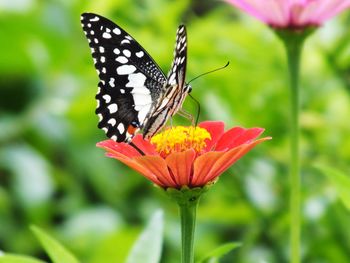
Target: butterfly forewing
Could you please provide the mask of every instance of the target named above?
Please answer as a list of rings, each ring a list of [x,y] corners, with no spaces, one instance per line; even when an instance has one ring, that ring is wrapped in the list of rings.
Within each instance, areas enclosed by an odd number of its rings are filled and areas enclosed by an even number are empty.
[[[99,122],[98,127],[102,129],[106,132],[107,136],[119,142],[128,141],[132,138],[136,130],[143,127],[146,118],[149,114],[154,104],[158,101],[166,82],[166,77],[158,66],[144,49],[128,34],[122,29],[111,21],[101,16],[90,13],[84,13],[81,17],[82,26],[89,43],[94,61],[94,64],[100,79],[98,92],[96,96],[98,105],[96,111],[99,117]]]
[[[168,74],[167,79],[167,85],[169,86],[173,86],[178,85],[179,87],[183,87],[185,82],[185,77],[187,58],[187,38],[186,29],[184,25],[180,25],[177,30],[175,46],[174,52],[174,56],[172,64],[171,69]]]

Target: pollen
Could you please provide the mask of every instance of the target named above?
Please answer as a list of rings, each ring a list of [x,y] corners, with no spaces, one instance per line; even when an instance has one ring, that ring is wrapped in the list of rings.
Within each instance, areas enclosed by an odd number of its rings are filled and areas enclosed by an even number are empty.
[[[206,129],[199,127],[195,127],[191,126],[187,127],[183,126],[177,126],[168,129],[158,134],[151,138],[151,143],[156,146],[156,151],[164,157],[173,152],[181,152],[185,151],[189,149],[194,149],[199,155],[206,145],[206,140],[211,138],[210,133]]]

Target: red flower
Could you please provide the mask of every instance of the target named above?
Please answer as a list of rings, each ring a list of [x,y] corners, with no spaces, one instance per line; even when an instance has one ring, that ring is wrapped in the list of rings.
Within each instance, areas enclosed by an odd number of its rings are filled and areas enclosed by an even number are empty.
[[[164,188],[180,188],[183,186],[187,186],[191,188],[203,186],[213,181],[239,159],[249,151],[256,145],[272,137],[267,137],[255,140],[265,129],[259,128],[252,128],[248,129],[236,127],[224,132],[224,122],[207,122],[200,123],[197,128],[192,126],[188,127],[179,126],[171,128],[162,133],[156,135],[149,141],[143,139],[141,135],[135,136],[132,142],[146,155],[141,155],[135,148],[126,143],[118,143],[112,140],[107,140],[97,143],[97,146],[107,150],[107,156],[118,160],[135,170],[154,183]]]

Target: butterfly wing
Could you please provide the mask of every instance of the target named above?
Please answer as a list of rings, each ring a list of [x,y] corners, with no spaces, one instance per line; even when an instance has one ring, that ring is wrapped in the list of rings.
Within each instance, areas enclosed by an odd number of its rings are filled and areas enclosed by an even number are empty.
[[[141,46],[140,44],[121,28],[111,21],[101,16],[91,13],[83,13],[81,17],[82,26],[89,43],[94,61],[94,64],[100,79],[98,92],[96,96],[97,102],[96,114],[98,115],[99,119],[98,127],[104,130],[108,137],[118,142],[130,141],[134,135],[136,131],[144,126],[146,118],[158,100],[166,81],[166,77],[159,67],[145,50]]]
[[[168,74],[166,84],[167,82],[167,89],[178,86],[179,87],[184,87],[185,82],[185,78],[187,59],[187,36],[186,29],[184,25],[180,25],[177,30],[175,46],[174,52],[174,56],[171,68]]]
[[[180,109],[187,94],[191,91],[191,87],[185,83],[185,78],[187,58],[187,37],[185,25],[180,25],[177,30],[173,62],[161,95],[156,105],[146,122],[143,132],[144,137],[147,138],[151,137],[155,134],[165,125],[166,121]]]

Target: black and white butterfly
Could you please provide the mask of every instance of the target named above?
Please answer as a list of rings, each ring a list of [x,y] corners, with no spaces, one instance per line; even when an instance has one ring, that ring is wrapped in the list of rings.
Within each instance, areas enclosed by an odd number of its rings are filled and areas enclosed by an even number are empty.
[[[130,142],[137,131],[141,129],[145,138],[150,138],[162,128],[170,117],[180,110],[186,96],[191,90],[191,86],[185,83],[185,77],[187,57],[187,39],[185,26],[180,25],[177,31],[174,56],[171,68],[167,76],[162,71],[152,58],[140,44],[121,28],[111,21],[99,15],[91,13],[83,13],[81,17],[82,26],[88,40],[95,66],[100,79],[98,91],[96,97],[98,103],[96,113],[99,118],[98,127],[104,130],[108,137],[118,142]]]

